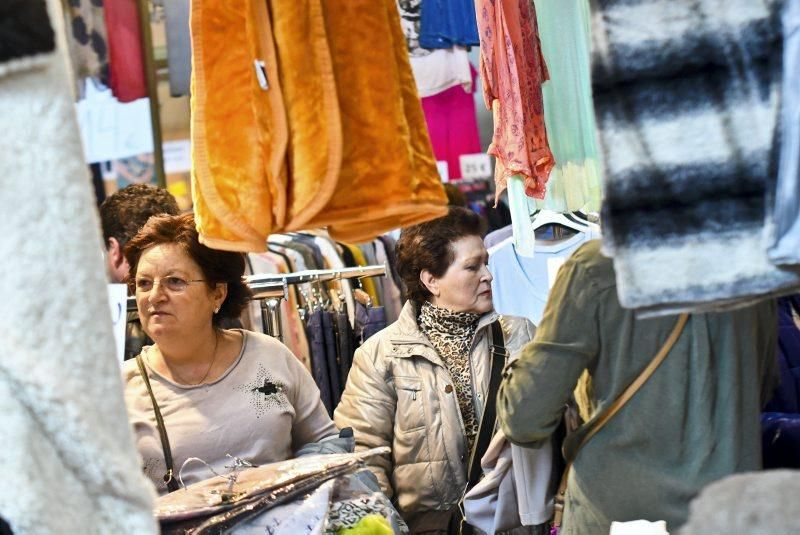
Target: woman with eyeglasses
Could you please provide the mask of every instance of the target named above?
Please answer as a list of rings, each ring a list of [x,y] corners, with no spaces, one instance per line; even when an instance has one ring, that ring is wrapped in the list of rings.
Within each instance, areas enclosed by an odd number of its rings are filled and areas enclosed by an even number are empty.
[[[186,485],[214,476],[213,471],[224,475],[237,458],[255,465],[289,459],[303,446],[338,433],[326,411],[311,375],[285,345],[263,334],[219,327],[222,319],[238,317],[252,296],[243,279],[245,260],[243,254],[213,250],[200,243],[192,214],[153,216],[125,248],[125,256],[130,266],[129,278],[144,331],[156,342],[144,348],[138,357],[124,363],[125,399],[146,473],[161,494],[177,489],[178,473]],[[168,442],[163,441],[157,416],[159,409]],[[203,460],[186,463],[192,457]],[[172,472],[167,470],[171,455]]]

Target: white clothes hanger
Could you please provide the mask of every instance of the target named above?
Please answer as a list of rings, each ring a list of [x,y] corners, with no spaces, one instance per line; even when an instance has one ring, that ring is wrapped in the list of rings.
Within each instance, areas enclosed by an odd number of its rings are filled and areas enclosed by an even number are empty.
[[[584,233],[591,230],[590,222],[585,223],[577,218],[572,218],[568,217],[564,214],[548,210],[540,210],[532,215],[531,219],[532,227],[535,230],[548,225],[559,225],[577,232]]]

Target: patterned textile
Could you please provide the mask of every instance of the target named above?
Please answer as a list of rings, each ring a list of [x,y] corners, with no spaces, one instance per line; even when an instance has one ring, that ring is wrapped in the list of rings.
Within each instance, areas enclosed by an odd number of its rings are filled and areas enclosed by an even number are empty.
[[[453,380],[467,440],[467,451],[471,451],[479,423],[473,404],[473,390],[470,357],[470,351],[480,315],[471,313],[456,313],[426,302],[420,307],[419,324],[420,330],[430,341],[445,364]]]
[[[787,292],[800,285],[798,273],[776,267],[767,258],[768,235],[764,230],[772,225],[770,202],[776,163],[776,133],[781,87],[781,0],[594,0],[593,5],[593,81],[600,147],[605,168],[603,220],[604,253],[613,255],[621,305],[651,315],[739,306],[773,293]]]
[[[475,0],[480,37],[480,70],[483,83],[485,105],[494,112],[494,134],[488,153],[497,157],[496,177],[496,199],[505,190],[508,177],[517,174],[524,176],[526,195],[542,199],[545,195],[545,183],[554,164],[554,159],[548,145],[543,106],[542,85],[549,77],[539,39],[534,5],[526,0]]]
[[[432,52],[421,47],[419,42],[421,23],[421,8],[422,0],[397,0],[397,5],[400,16],[402,30],[406,41],[408,52],[411,57],[420,57],[428,55]]]
[[[97,79],[102,85],[107,86],[109,82],[109,70],[107,36],[103,7],[103,0],[69,0],[66,4],[64,12],[68,27],[71,31],[71,38],[67,39],[73,68],[78,88],[83,89],[83,79],[87,77]]]
[[[336,535],[340,530],[353,528],[366,517],[376,515],[385,518],[391,518],[397,514],[386,498],[382,493],[374,493],[374,494],[332,503],[328,511],[325,534]]]

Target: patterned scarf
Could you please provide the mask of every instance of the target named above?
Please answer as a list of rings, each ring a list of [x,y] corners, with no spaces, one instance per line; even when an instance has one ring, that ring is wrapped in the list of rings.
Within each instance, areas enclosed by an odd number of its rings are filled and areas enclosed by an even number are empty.
[[[420,329],[429,340],[443,361],[453,380],[458,403],[464,424],[468,450],[471,451],[479,424],[473,404],[473,394],[470,355],[471,346],[481,314],[453,312],[426,302],[421,307],[418,321]]]

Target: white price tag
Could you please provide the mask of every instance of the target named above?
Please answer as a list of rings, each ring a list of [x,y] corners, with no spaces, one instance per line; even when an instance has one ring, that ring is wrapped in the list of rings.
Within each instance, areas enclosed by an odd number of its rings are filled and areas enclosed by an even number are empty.
[[[566,259],[565,257],[556,257],[547,259],[548,283],[548,287],[552,288],[556,279],[559,270],[561,266],[565,263]]]
[[[446,183],[449,182],[449,166],[447,161],[436,161],[437,167],[442,182]]]
[[[118,360],[121,365],[124,360],[124,356],[127,316],[127,286],[124,284],[108,284],[108,293],[110,310]]]
[[[491,178],[491,160],[488,154],[482,153],[461,155],[459,158],[461,177],[465,179],[484,179]]]
[[[186,172],[191,171],[191,149],[190,140],[179,140],[165,141],[163,144],[163,157],[165,172],[166,174]]]

